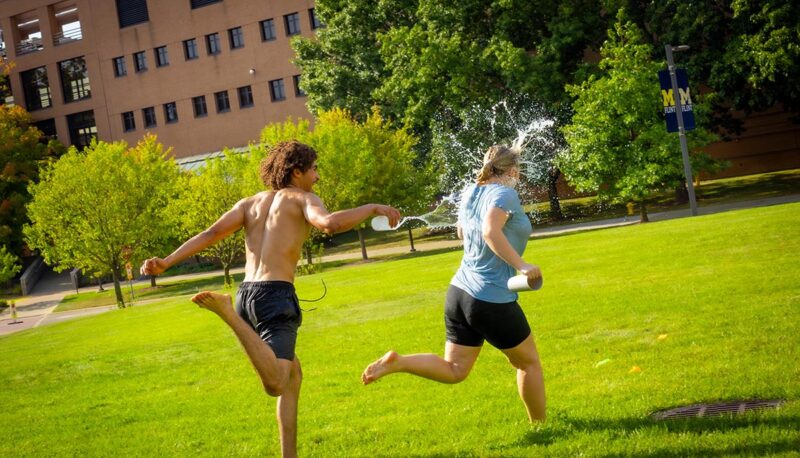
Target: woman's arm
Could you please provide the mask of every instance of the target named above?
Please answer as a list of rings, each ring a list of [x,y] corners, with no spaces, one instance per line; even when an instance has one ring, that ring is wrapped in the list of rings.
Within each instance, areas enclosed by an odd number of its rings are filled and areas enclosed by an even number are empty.
[[[509,217],[508,213],[502,209],[497,207],[492,207],[487,213],[482,225],[482,234],[484,239],[489,247],[495,254],[517,270],[526,275],[531,279],[536,279],[541,277],[541,272],[538,266],[527,263],[514,249],[506,237],[502,230]]]

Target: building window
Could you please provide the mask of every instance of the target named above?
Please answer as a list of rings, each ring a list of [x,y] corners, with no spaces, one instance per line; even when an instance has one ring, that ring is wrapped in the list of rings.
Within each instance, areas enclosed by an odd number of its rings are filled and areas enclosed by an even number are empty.
[[[205,96],[198,96],[192,98],[194,114],[195,118],[203,117],[207,115],[207,108]]]
[[[170,123],[174,123],[178,121],[178,114],[176,104],[176,102],[170,102],[163,105],[164,106],[165,122],[169,124]]]
[[[134,113],[131,111],[122,113],[123,131],[126,132],[132,131],[136,129]]]
[[[113,58],[114,72],[115,77],[121,77],[127,75],[126,61],[124,56]]]
[[[324,26],[319,20],[315,12],[315,8],[312,8],[308,10],[309,14],[309,19],[311,26],[312,30],[315,30]]]
[[[274,21],[273,19],[265,19],[267,20],[260,21],[262,41],[270,41],[276,39],[276,35]]]
[[[244,47],[244,37],[243,32],[241,27],[237,27],[228,30],[229,39],[230,43],[230,49],[238,49]]]
[[[87,71],[85,61],[83,57],[79,57],[70,60],[59,62],[59,68],[64,98],[64,102],[67,103],[89,98],[91,97],[91,90]]]
[[[239,107],[242,108],[252,107],[254,105],[254,101],[251,86],[247,86],[241,87],[237,89],[239,101]]]
[[[307,95],[303,90],[300,85],[301,77],[300,75],[294,75],[293,78],[294,87],[295,91],[295,95],[298,97],[303,97]]]
[[[199,55],[196,38],[192,38],[184,41],[183,42],[185,57],[186,60],[190,60],[197,59]]]
[[[40,141],[47,143],[46,142],[52,139],[57,139],[57,135],[55,123],[54,119],[51,118],[44,120],[33,123],[33,124],[42,134]]]
[[[80,149],[89,145],[92,139],[96,137],[97,131],[93,110],[72,114],[67,116],[67,121],[70,138],[71,143]]]
[[[145,128],[157,127],[156,115],[154,107],[148,107],[143,109],[142,110],[143,117],[144,123]]]
[[[285,94],[284,83],[282,79],[269,81],[269,85],[270,89],[271,99],[273,102],[278,101],[285,100]]]
[[[149,18],[146,0],[116,0],[119,25],[121,28],[149,21]]]
[[[157,67],[161,67],[169,65],[168,52],[166,46],[161,46],[163,47],[158,47],[154,49],[155,58]]]
[[[299,13],[290,13],[292,14],[285,15],[284,18],[287,36],[297,35],[301,33],[300,24]]]
[[[135,71],[139,73],[147,71],[147,63],[145,51],[141,51],[133,54],[134,63]]]
[[[51,107],[52,103],[51,93],[48,80],[46,67],[44,66],[21,72],[20,74],[24,92],[27,111],[34,111]]]
[[[206,39],[207,51],[208,55],[213,55],[217,54],[221,52],[220,38],[218,33],[213,33],[205,36]]]
[[[216,109],[217,113],[221,113],[230,111],[230,103],[227,91],[221,91],[215,93]]]
[[[223,0],[190,0],[190,4],[192,9],[196,9],[205,6],[220,2]]]

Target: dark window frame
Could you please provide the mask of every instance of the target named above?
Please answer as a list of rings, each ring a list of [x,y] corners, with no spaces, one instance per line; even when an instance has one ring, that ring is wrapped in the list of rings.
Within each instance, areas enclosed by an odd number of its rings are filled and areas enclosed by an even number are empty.
[[[143,73],[148,71],[146,54],[145,51],[141,51],[133,53],[134,67],[136,73]]]
[[[200,58],[199,57],[199,52],[196,38],[191,38],[183,41],[184,56],[186,61]]]
[[[284,15],[284,23],[287,36],[291,36],[300,35],[302,30],[300,23],[300,17],[298,12],[295,12]]]
[[[175,101],[163,104],[165,120],[165,124],[170,124],[177,123],[179,120],[178,112],[176,102]],[[174,115],[172,117],[171,113]]]
[[[149,12],[147,6],[147,0],[115,0],[118,20],[119,29],[147,22],[149,22]]]
[[[273,41],[277,39],[277,34],[274,22],[274,18],[269,18],[259,22],[262,40],[262,42]]]
[[[222,0],[190,0],[190,8],[192,9],[196,9],[222,2]]]
[[[115,77],[122,77],[127,75],[127,66],[125,56],[120,56],[112,59],[112,63],[114,68],[114,73]]]
[[[91,98],[91,84],[89,80],[87,67],[84,56],[80,56],[73,58],[58,62],[59,77],[61,82],[63,100],[65,104],[85,100]],[[79,61],[83,71],[83,78],[65,79],[65,75],[69,77],[74,76],[65,72],[72,70],[78,67],[71,66],[71,63]]]
[[[216,92],[214,94],[216,110],[216,113],[226,113],[231,111],[230,101],[227,90]]]
[[[168,50],[166,45],[154,48],[154,55],[156,63],[156,68],[168,66],[169,64]]]
[[[122,112],[123,128],[123,132],[130,132],[136,130],[136,126],[135,117],[133,111]]]
[[[88,110],[83,112],[73,113],[66,116],[70,140],[71,144],[81,147],[89,146],[92,137],[97,138],[97,126],[93,110]],[[91,125],[89,122],[89,118],[91,118]],[[88,128],[89,132],[85,132]]]
[[[142,109],[142,113],[143,117],[144,127],[147,128],[157,127],[157,120],[154,106],[150,107],[146,107]]]
[[[239,108],[250,108],[254,106],[254,99],[251,85],[249,85],[237,88],[237,92],[239,103]]]
[[[269,81],[269,85],[271,100],[272,102],[276,102],[286,100],[285,87],[283,79],[278,79]]]
[[[240,26],[229,29],[228,30],[229,45],[231,50],[243,48],[245,46],[244,35],[242,27]]]
[[[205,35],[207,55],[216,55],[221,53],[221,40],[218,32]]]
[[[311,28],[311,30],[315,30],[324,27],[324,25],[318,18],[315,12],[315,8],[310,8],[308,9],[309,15],[309,20]]]
[[[299,75],[293,75],[293,83],[295,91],[295,96],[298,97],[306,97],[307,95],[300,87],[300,83],[301,75],[297,74]]]
[[[207,104],[205,99],[205,95],[201,95],[192,98],[193,112],[195,118],[199,118],[208,116]]]
[[[32,112],[53,107],[52,98],[52,91],[50,88],[46,65],[19,72],[25,101],[26,111]],[[43,77],[39,76],[35,78],[37,83],[37,87],[30,87],[29,83],[34,81],[27,77],[42,69]]]

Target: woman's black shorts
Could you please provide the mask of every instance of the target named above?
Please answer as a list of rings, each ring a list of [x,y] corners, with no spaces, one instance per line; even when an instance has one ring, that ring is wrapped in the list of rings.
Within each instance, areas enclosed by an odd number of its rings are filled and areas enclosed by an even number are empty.
[[[531,333],[529,325],[522,309],[516,301],[505,303],[493,303],[476,299],[456,286],[450,285],[447,293],[445,307],[445,319],[447,340],[456,344],[466,346],[481,346],[485,340],[498,349],[507,349],[515,347],[524,341]]]
[[[295,348],[298,329],[302,321],[302,316],[295,290],[292,283],[283,281],[255,281],[241,283],[237,292],[235,309],[238,315],[245,321],[258,333],[262,340],[270,346],[277,358],[291,360],[295,359]]]

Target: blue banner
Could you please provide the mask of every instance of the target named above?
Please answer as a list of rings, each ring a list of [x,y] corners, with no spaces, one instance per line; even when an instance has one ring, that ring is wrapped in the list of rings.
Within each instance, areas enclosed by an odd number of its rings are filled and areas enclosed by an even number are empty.
[[[678,124],[676,112],[676,102],[672,87],[670,75],[668,70],[662,70],[658,72],[661,89],[662,100],[667,128],[667,132],[679,132]],[[688,85],[688,77],[685,69],[677,68],[676,74],[678,89],[682,106],[682,117],[685,130],[691,130],[695,128],[695,121],[692,106],[691,94]]]

